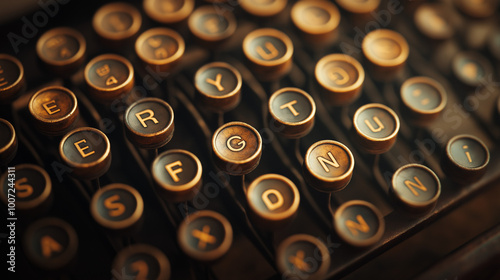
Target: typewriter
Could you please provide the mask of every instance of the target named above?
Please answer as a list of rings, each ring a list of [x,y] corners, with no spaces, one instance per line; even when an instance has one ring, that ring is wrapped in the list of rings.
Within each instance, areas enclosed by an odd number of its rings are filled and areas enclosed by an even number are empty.
[[[2,207],[0,238],[3,279],[500,279],[500,2],[496,0],[419,1],[387,0],[176,0],[112,1],[30,0],[1,2],[0,87],[0,179]]]

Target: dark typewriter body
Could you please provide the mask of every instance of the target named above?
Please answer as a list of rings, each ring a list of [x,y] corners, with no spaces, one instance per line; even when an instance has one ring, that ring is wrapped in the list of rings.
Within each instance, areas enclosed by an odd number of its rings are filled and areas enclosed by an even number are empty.
[[[296,1],[289,0],[283,11],[273,16],[261,17],[249,14],[237,1],[195,1],[195,7],[212,6],[222,15],[233,14],[237,30],[222,43],[208,44],[190,31],[187,20],[169,24],[153,20],[145,13],[142,1],[124,1],[137,9],[142,17],[140,29],[131,40],[113,44],[98,35],[91,24],[97,9],[111,1],[54,1],[18,5],[25,10],[3,3],[0,52],[17,58],[24,67],[25,85],[14,98],[1,104],[0,117],[13,125],[19,145],[15,156],[1,165],[1,174],[9,173],[7,168],[31,163],[45,169],[52,183],[51,200],[44,209],[15,213],[15,273],[8,271],[9,263],[2,261],[2,279],[137,279],[140,268],[119,270],[112,268],[122,250],[136,244],[152,245],[168,258],[170,279],[308,279],[304,274],[294,275],[280,271],[278,248],[291,235],[306,234],[317,238],[327,249],[329,265],[317,279],[500,279],[500,6],[498,1],[410,1],[382,0],[373,12],[360,16],[335,1],[340,17],[335,39],[320,44],[292,23],[291,10]],[[103,167],[97,179],[83,178],[66,166],[60,155],[59,145],[64,135],[51,136],[41,132],[28,108],[31,97],[38,91],[49,86],[65,87],[74,93],[78,101],[78,116],[73,127],[93,127],[103,132],[109,140],[111,153],[109,170]],[[245,194],[254,180],[264,174],[279,174],[289,179],[300,193],[300,203],[296,214],[289,223],[270,229],[262,226],[252,213]],[[261,159],[256,168],[244,175],[227,175],[216,161],[211,137],[221,125],[239,120],[250,125],[261,135]],[[206,262],[191,257],[179,243],[180,226],[186,216],[204,210],[212,210],[226,218],[232,229],[232,244],[220,258]],[[171,201],[160,194],[150,167],[158,154],[175,149],[188,150],[200,160],[202,170],[199,193],[187,201]],[[351,180],[344,188],[332,192],[319,191],[309,183],[303,163],[307,150],[319,140],[335,140],[349,147],[355,162]],[[130,104],[148,96],[166,101],[173,110],[175,127],[171,141],[159,148],[141,148],[126,131],[124,116]],[[130,232],[118,232],[105,228],[95,220],[90,210],[91,197],[101,188],[113,183],[126,184],[139,192],[145,207],[140,221]],[[365,76],[359,97],[343,105],[332,104],[317,78],[316,65],[321,58],[334,53],[346,53],[361,63]],[[102,54],[119,54],[132,64],[135,84],[130,93],[105,102],[97,102],[86,83],[84,69],[91,60]],[[287,87],[302,89],[314,99],[316,111],[313,128],[298,140],[285,137],[269,112],[269,99],[274,92]],[[241,74],[241,101],[223,113],[213,112],[199,96],[193,80],[197,70],[211,62],[226,62]],[[244,54],[243,41],[249,32],[261,28],[272,28],[287,34],[293,45],[291,64],[285,74],[275,77],[253,66]],[[78,241],[76,251],[63,267],[51,268],[50,262],[33,262],[31,247],[38,247],[36,239],[26,237],[30,226],[49,217],[61,219],[72,227]],[[388,151],[367,152],[357,140],[352,121],[359,107],[372,103],[384,104],[397,114],[400,126],[395,143]],[[336,231],[334,215],[341,205],[353,200],[367,201],[377,208],[385,225],[382,235],[369,246],[352,246]],[[36,54],[37,41],[46,31],[62,26],[76,29],[82,34],[86,44],[85,60],[73,71],[54,72]],[[424,210],[399,202],[391,190],[393,176],[398,169],[410,163],[425,165],[437,175],[441,189],[437,200]],[[165,27],[177,31],[185,42],[185,50],[178,63],[165,71],[154,71],[139,58],[134,47],[136,38],[153,27]],[[363,37],[373,29],[395,30],[407,40],[409,53],[405,63],[391,79],[372,64],[362,50]],[[416,118],[402,101],[400,92],[404,81],[417,76],[429,77],[441,84],[448,100],[437,118],[424,124],[413,122]],[[489,161],[484,175],[449,167],[447,141],[458,135],[474,136],[487,146]],[[430,16],[416,17],[416,11],[426,4],[440,4],[444,23]],[[2,225],[0,243],[2,260],[8,258],[10,229]],[[446,24],[453,34],[443,39],[430,38],[438,32],[433,25]],[[8,207],[2,203],[2,223],[9,224]],[[313,256],[309,263],[321,266],[325,260]],[[459,55],[467,55],[462,64],[456,62]],[[363,231],[361,220],[357,220],[358,231]],[[334,166],[331,158],[324,168]],[[58,251],[57,245],[52,244],[52,251]],[[472,150],[466,156],[476,156]],[[43,9],[48,2],[52,8]]]

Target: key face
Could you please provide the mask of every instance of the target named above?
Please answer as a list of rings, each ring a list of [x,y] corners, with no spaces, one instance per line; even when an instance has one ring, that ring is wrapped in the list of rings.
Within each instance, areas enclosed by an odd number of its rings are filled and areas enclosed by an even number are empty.
[[[9,55],[0,53],[0,103],[5,103],[15,98],[24,85],[25,83],[24,73],[24,69],[20,61],[16,58]]]
[[[346,242],[353,246],[360,247],[370,246],[378,242],[384,233],[385,225],[384,219],[378,209],[369,202],[357,200],[352,200],[343,204],[335,211],[334,220],[335,229],[339,236]]]
[[[452,69],[456,77],[464,84],[471,87],[476,87],[482,85],[489,74],[490,75],[492,72],[492,67],[490,62],[484,57],[478,53],[474,52],[459,52],[453,59],[452,65]]]
[[[391,190],[397,199],[401,202],[405,208],[411,211],[425,211],[431,209],[437,201],[441,192],[441,187],[440,180],[432,170],[425,166],[417,164],[409,164],[399,168],[394,174],[392,180]]]
[[[362,41],[362,50],[364,55],[371,64],[374,70],[373,76],[379,79],[391,79],[405,64],[409,54],[409,47],[405,38],[400,34],[394,31],[386,29],[378,29],[368,33]]]
[[[78,238],[76,233],[72,226],[66,222],[58,218],[44,218],[35,222],[28,227],[24,239],[26,253],[29,259],[35,264],[43,269],[52,270],[60,269],[68,264],[76,255],[78,247]]]
[[[187,255],[194,259],[201,261],[213,261],[223,256],[231,247],[233,236],[232,228],[228,220],[222,215],[216,212],[208,210],[202,210],[189,215],[180,225],[178,231],[178,241],[181,248]]]
[[[156,184],[165,195],[165,200],[178,202],[190,200],[197,194],[201,186],[202,166],[200,161],[195,155],[188,151],[177,149],[169,150],[156,157],[152,164],[151,171]]]
[[[244,10],[249,13],[255,16],[264,17],[268,17],[276,15],[280,13],[286,6],[288,0],[264,0],[266,1],[258,0],[240,0],[239,3]]]
[[[72,174],[78,177],[88,179],[94,179],[99,177],[106,173],[111,163],[111,155],[110,142],[104,133],[94,128],[86,127],[82,127],[74,130],[65,135],[61,141],[59,147],[59,152],[62,159],[72,170]]]
[[[121,56],[113,54],[105,54],[96,57],[89,62],[85,68],[85,80],[89,88],[89,93],[98,101],[102,103],[108,103],[121,96],[129,92],[134,87],[134,71],[130,62]]]
[[[377,8],[380,4],[380,0],[337,0],[336,2],[339,6],[348,11],[354,14],[366,14],[371,12],[377,9]]]
[[[115,230],[124,230],[133,227],[141,218],[143,214],[144,204],[142,197],[138,191],[132,187],[124,184],[114,183],[99,189],[94,195],[90,203],[90,208],[93,218],[102,226],[108,229]]]
[[[276,252],[276,261],[278,268],[284,277],[299,279],[323,279],[330,265],[330,255],[328,250],[324,244],[320,240],[313,236],[305,234],[297,234],[289,237],[280,244]]]
[[[18,146],[18,142],[16,132],[14,128],[11,123],[4,119],[0,119],[0,164],[6,164],[11,161],[14,157],[17,151]]]
[[[324,140],[314,143],[308,150],[304,158],[303,171],[304,176],[308,183],[318,190],[324,192],[329,192],[341,190],[349,183],[352,177],[355,162],[352,153],[346,146],[339,142],[331,140]]]
[[[135,36],[139,30],[142,24],[142,18],[140,13],[134,6],[124,3],[113,3],[102,6],[95,14],[92,23],[94,29],[99,36],[111,43],[119,46],[119,44],[127,41]]]
[[[327,1],[323,1],[299,1],[293,5],[291,12],[291,18],[295,26],[300,29],[303,34],[307,37],[319,42],[327,41],[331,37],[333,37],[337,34],[334,34],[340,22],[340,13],[338,9],[334,4]]]
[[[135,244],[121,250],[117,255],[113,263],[113,268],[112,272],[113,276],[119,279],[166,279],[166,280],[170,279],[171,273],[171,265],[164,253],[155,247],[145,244]]]
[[[194,6],[194,0],[143,0],[143,6],[144,10],[149,17],[154,20],[160,23],[169,24],[177,23],[182,21],[190,15],[193,10]]]
[[[486,169],[490,160],[490,154],[488,149],[484,143],[477,137],[470,135],[457,135],[448,141],[446,148],[446,152],[443,158],[443,169],[452,180],[462,184],[476,181],[482,177],[486,171]]]
[[[246,123],[240,122],[231,122],[220,127],[214,134],[212,140],[212,146],[216,163],[220,169],[232,175],[237,175],[246,174],[252,171],[258,164],[260,160],[262,151],[262,138],[256,129]]]
[[[447,9],[450,9],[444,5],[440,4],[430,3],[424,3],[418,7],[415,13],[414,20],[415,24],[421,33],[428,37],[432,39],[439,40],[443,40],[451,38],[455,34],[455,30],[452,24],[454,22],[450,16]]]
[[[191,32],[199,39],[206,42],[220,42],[230,37],[236,31],[236,19],[232,13],[218,13],[216,8],[213,6],[203,6],[196,9],[189,17],[188,25]]]
[[[200,103],[205,106],[214,111],[224,112],[235,108],[240,103],[241,95],[242,77],[238,70],[224,62],[212,62],[201,67],[196,73],[194,78],[194,82],[198,95]]]
[[[135,143],[144,148],[151,149],[159,148],[167,144],[173,136],[174,128],[174,113],[170,105],[161,99],[155,98],[144,98],[130,105],[126,111],[124,116],[126,131],[129,138]]]
[[[39,58],[46,63],[49,68],[57,74],[65,76],[77,70],[81,66],[85,59],[86,43],[82,34],[76,30],[71,28],[64,28],[55,28],[48,31],[41,36],[37,43],[37,53]]]
[[[277,174],[266,174],[261,176],[260,176],[252,182],[248,188],[246,195],[249,207],[258,217],[256,222],[261,222],[262,226],[273,228],[281,228],[289,222],[296,215],[300,201],[299,191],[293,182],[284,176]]]
[[[64,134],[67,130],[71,128],[78,116],[79,112],[77,99],[73,93],[69,89],[62,87],[48,87],[42,89],[34,94],[30,99],[29,108],[31,114],[34,118],[36,124],[39,130],[50,135],[59,135]]]
[[[154,71],[166,71],[172,68],[183,56],[185,49],[185,44],[183,39],[176,31],[166,28],[161,27],[150,29],[141,34],[136,41],[135,48],[137,54],[143,62],[152,67]]]
[[[412,111],[416,119],[426,121],[435,119],[444,109],[447,103],[447,95],[443,86],[433,79],[426,77],[412,77],[404,82],[401,88],[401,98],[405,106]]]

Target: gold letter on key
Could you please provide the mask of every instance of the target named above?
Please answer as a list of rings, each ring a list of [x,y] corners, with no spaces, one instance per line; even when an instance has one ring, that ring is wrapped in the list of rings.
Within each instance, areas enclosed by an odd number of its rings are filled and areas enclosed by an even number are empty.
[[[84,158],[91,155],[95,153],[95,151],[92,151],[88,153],[86,153],[83,151],[89,148],[89,146],[81,147],[80,146],[81,143],[86,143],[86,141],[87,140],[83,139],[79,141],[74,143],[75,146],[83,158]]]
[[[378,126],[376,129],[375,129],[369,121],[370,120],[365,119],[364,121],[365,123],[371,131],[375,133],[379,132],[385,128],[384,126],[377,116],[374,116],[373,119]]]
[[[211,79],[207,78],[206,81],[206,82],[215,86],[216,88],[217,86],[218,91],[223,91],[224,89],[224,88],[221,84],[222,74],[218,73],[216,76],[216,77],[215,81]]]
[[[318,162],[319,162],[325,171],[326,172],[330,172],[330,170],[327,166],[326,164],[328,164],[336,168],[339,168],[340,166],[339,164],[331,152],[329,152],[327,153],[330,159],[329,161],[328,159],[321,157],[317,157]]]
[[[267,42],[266,41],[265,46],[269,52],[268,54],[261,46],[257,46],[256,51],[263,59],[267,60],[271,60],[277,57],[279,54],[278,50],[277,50],[271,42]]]
[[[182,168],[178,168],[174,170],[173,169],[174,166],[182,166],[182,162],[178,160],[179,161],[176,161],[167,165],[165,165],[165,168],[175,182],[179,182],[180,180],[177,174],[182,172],[183,170]]]
[[[356,218],[358,222],[357,224],[356,222],[349,220],[348,219],[345,223],[346,226],[354,236],[358,236],[359,232],[357,231],[360,231],[366,233],[370,230],[370,228],[364,219],[361,215],[357,215]]]
[[[271,211],[276,209],[280,207],[284,204],[284,200],[283,197],[280,192],[274,189],[267,189],[261,196],[263,201],[267,208]],[[271,201],[270,196],[270,195],[274,195],[275,196],[277,200],[275,202]]]
[[[116,194],[112,196],[111,196],[104,200],[104,206],[111,211],[108,212],[111,217],[116,217],[122,215],[125,211],[125,206],[121,203],[117,201],[120,199],[120,196]]]
[[[155,118],[154,117],[154,111],[151,110],[151,109],[148,109],[144,110],[135,114],[136,118],[140,121],[143,127],[146,128],[147,126],[145,122],[148,120],[154,121],[153,122],[154,124],[158,124],[160,122]],[[148,114],[149,114],[147,117],[143,118],[140,116],[147,113]]]
[[[297,100],[292,100],[294,101],[291,101],[287,103],[280,106],[280,109],[288,108],[292,113],[294,116],[298,116],[299,115],[299,111],[298,113],[293,106],[293,105],[297,103]]]
[[[419,196],[419,194],[414,188],[414,187],[419,189],[425,192],[427,191],[427,189],[421,182],[418,178],[419,177],[414,176],[414,180],[418,183],[415,183],[409,180],[405,180],[404,183],[412,193],[413,195],[418,196]]]
[[[51,115],[56,113],[62,110],[56,107],[58,106],[56,105],[54,100],[52,100],[43,104],[42,105],[48,114]],[[55,105],[49,106],[47,105],[52,103]],[[53,110],[51,110],[55,108],[57,108],[58,109]]]

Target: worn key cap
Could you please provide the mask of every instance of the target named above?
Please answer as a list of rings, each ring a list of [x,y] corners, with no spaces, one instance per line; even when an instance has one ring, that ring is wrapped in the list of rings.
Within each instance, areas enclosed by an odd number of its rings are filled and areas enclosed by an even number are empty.
[[[92,22],[95,32],[107,43],[113,47],[119,48],[125,43],[127,43],[136,36],[142,24],[142,18],[140,12],[132,5],[120,2],[112,3],[102,6],[95,14]]]
[[[189,29],[193,35],[208,46],[214,46],[228,38],[235,33],[237,23],[233,13],[228,12],[220,13],[215,6],[203,6],[196,9],[190,16],[188,22]]]
[[[85,60],[86,48],[86,42],[82,34],[78,31],[72,28],[61,27],[52,29],[43,34],[37,42],[36,50],[39,58],[46,64],[49,69],[58,75],[65,77],[73,73],[82,65]]]
[[[298,88],[284,88],[273,93],[269,100],[269,109],[271,116],[276,122],[275,126],[279,133],[284,136],[290,138],[300,138],[306,135],[310,132],[314,125],[316,109],[316,105],[312,97],[304,91]]]
[[[464,184],[471,183],[480,179],[486,171],[490,158],[489,150],[483,142],[477,137],[470,135],[457,135],[448,141],[445,154],[443,157],[443,161],[442,166],[447,175],[455,182]]]
[[[188,215],[180,225],[178,231],[178,239],[179,245],[185,254],[198,261],[207,262],[215,261],[225,255],[232,245],[233,237],[233,231],[230,222],[222,215],[216,212],[208,210],[202,210],[189,215]]]
[[[15,98],[21,90],[25,84],[24,69],[20,61],[16,58],[9,55],[0,53],[0,103],[5,103]]]
[[[56,86],[42,88],[32,96],[29,103],[29,110],[35,122],[36,127],[42,132],[49,135],[60,135],[65,133],[72,127],[79,115],[78,103],[74,94],[67,88]]]
[[[385,222],[379,210],[372,204],[368,202],[359,200],[352,200],[342,204],[335,212],[334,217],[334,226],[337,233],[344,241],[353,246],[360,247],[370,246],[378,242],[381,238],[385,229]]]
[[[183,38],[175,31],[171,29],[160,27],[150,29],[141,34],[136,41],[135,46],[135,50],[140,59],[147,65],[149,65],[155,72],[164,72],[169,70],[177,64],[183,56],[185,49],[185,44]]]
[[[90,203],[90,211],[95,221],[104,228],[121,232],[128,231],[138,227],[142,218],[144,209],[144,203],[141,195],[136,189],[128,185],[117,183],[102,187],[94,194]]]
[[[167,201],[178,202],[186,201],[190,200],[198,193],[202,183],[202,165],[199,159],[189,151],[177,149],[173,149],[164,152],[156,157],[151,166],[151,172],[154,180],[159,189],[161,194]]]
[[[328,249],[323,242],[313,236],[305,234],[296,234],[285,239],[278,247],[276,251],[276,263],[278,268],[284,279],[302,279],[319,280],[324,278],[330,265],[330,254]]]
[[[72,226],[66,222],[58,218],[48,217],[50,218],[44,218],[35,222],[28,227],[24,235],[24,249],[28,258],[36,265],[45,270],[55,270],[63,268],[73,261],[77,253],[78,247],[78,238],[76,232]]]
[[[399,118],[393,110],[382,104],[372,103],[361,106],[356,112],[353,119],[353,125],[357,142],[366,152],[373,154],[382,154],[389,150],[395,143],[400,126]]]
[[[429,38],[436,40],[443,40],[452,38],[455,33],[455,28],[452,24],[456,22],[452,18],[450,14],[449,7],[439,3],[426,3],[419,6],[416,11],[414,17],[414,21],[416,26],[420,32]]]
[[[260,176],[251,183],[247,190],[246,194],[248,205],[251,210],[255,221],[264,228],[277,229],[283,228],[296,216],[300,201],[300,195],[298,189],[292,181],[282,175],[276,174],[265,174]]]
[[[198,94],[197,96],[203,107],[216,112],[225,112],[233,109],[240,103],[241,95],[242,77],[238,70],[227,63],[223,62],[212,62],[201,67],[196,73],[194,79],[194,83]]]
[[[214,161],[220,169],[232,175],[240,175],[249,173],[256,168],[260,160],[262,152],[262,139],[258,131],[248,124],[241,122],[230,122],[220,127],[214,134],[212,140],[212,145],[214,156]]]
[[[322,140],[324,141],[319,141],[310,146],[305,155],[303,166],[303,171],[304,177],[311,186],[322,192],[331,192],[340,190],[346,187],[351,180],[355,163],[354,158],[350,150],[340,142],[332,140]]]
[[[424,123],[436,119],[446,106],[447,102],[447,94],[443,86],[432,78],[420,76],[422,77],[413,77],[405,81],[401,87],[400,93],[401,95],[401,99],[405,107],[410,110],[411,121]]]
[[[287,4],[287,0],[270,0],[266,1],[256,0],[239,0],[239,3],[244,10],[250,14],[255,16],[262,17],[269,17],[274,16],[278,14],[283,11]]]
[[[167,280],[170,279],[171,273],[171,266],[169,261],[165,254],[157,248],[146,244],[134,244],[119,251],[113,262],[112,269],[112,274],[115,279],[135,279],[139,280],[146,279],[163,279]]]
[[[341,17],[338,8],[331,2],[323,0],[317,0],[311,1],[299,1],[294,4],[291,11],[291,18],[295,26],[301,31],[305,38],[310,39],[315,42],[321,43],[331,41],[336,38],[337,32]]]
[[[87,65],[84,70],[85,80],[88,86],[89,92],[92,97],[103,104],[109,103],[131,91],[134,86],[134,70],[131,63],[125,58],[121,56],[113,54],[103,54],[92,59]]]
[[[243,51],[246,57],[249,61],[254,71],[260,80],[268,81],[277,79],[289,72],[292,66],[293,46],[292,42],[288,36],[282,32],[271,28],[261,28],[253,31],[246,36],[243,42]]]
[[[13,199],[9,199],[9,194],[13,195],[14,193],[8,190],[11,189],[15,191],[15,209],[28,214],[32,214],[34,215],[42,213],[50,207],[52,200],[52,182],[47,172],[39,166],[31,164],[21,164],[15,166],[15,173],[5,172],[0,179],[1,192],[0,195],[2,201],[7,205]],[[14,188],[10,187],[13,182]],[[10,174],[15,174],[15,176],[8,175]]]
[[[474,52],[461,52],[456,54],[452,62],[452,69],[455,76],[460,82],[469,87],[474,88],[481,85],[485,83],[486,78],[493,73],[493,68],[491,64],[485,57],[478,53]]]
[[[111,162],[111,155],[110,142],[104,133],[97,129],[89,127],[83,127],[73,130],[64,136],[59,145],[59,154],[64,163],[72,169],[71,172],[74,176],[84,179],[95,179],[106,173],[110,166]]]
[[[16,132],[14,128],[11,123],[4,119],[0,119],[0,165],[5,165],[11,161],[17,153],[18,143]]]
[[[187,18],[193,10],[195,2],[194,0],[143,0],[143,8],[146,14],[152,19],[160,23],[167,24],[172,24],[180,22]]]
[[[132,142],[143,148],[150,149],[157,149],[167,144],[173,136],[174,130],[174,112],[170,105],[166,102],[157,98],[143,98],[130,105],[127,109],[124,115],[124,121],[127,135]]]
[[[427,211],[433,208],[439,198],[441,191],[441,184],[439,179],[435,173],[428,167],[418,164],[408,164],[401,167],[394,173],[390,190],[391,193],[396,199],[405,209],[411,212],[418,212]]]

